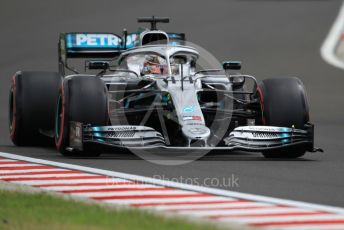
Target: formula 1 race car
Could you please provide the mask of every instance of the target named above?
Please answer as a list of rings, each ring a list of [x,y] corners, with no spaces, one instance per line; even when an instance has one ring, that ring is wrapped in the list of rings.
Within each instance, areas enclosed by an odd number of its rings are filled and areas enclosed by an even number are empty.
[[[157,23],[168,23],[169,18],[138,18],[139,22],[151,23],[151,28],[142,30],[136,33],[128,33],[125,29],[122,36],[109,33],[61,33],[58,46],[59,56],[59,72],[31,72],[19,71],[13,77],[10,93],[9,113],[10,121],[10,135],[13,143],[19,146],[49,144],[53,139],[57,148],[63,155],[72,156],[98,155],[104,151],[115,151],[119,149],[172,150],[203,150],[228,152],[235,151],[262,152],[266,158],[296,158],[304,155],[307,151],[314,152],[320,149],[314,148],[314,126],[309,121],[309,110],[306,93],[302,82],[295,77],[266,79],[258,84],[254,77],[237,73],[241,68],[241,62],[226,61],[217,69],[204,69],[197,62],[202,53],[190,46],[186,45],[185,35],[180,33],[168,33],[157,29]],[[83,60],[85,73],[71,66],[71,61]]]

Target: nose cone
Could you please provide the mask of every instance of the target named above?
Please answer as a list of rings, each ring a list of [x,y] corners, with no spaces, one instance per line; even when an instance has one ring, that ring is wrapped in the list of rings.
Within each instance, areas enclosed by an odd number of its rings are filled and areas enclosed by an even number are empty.
[[[184,125],[182,129],[182,131],[186,138],[190,140],[207,140],[207,139],[210,135],[210,131],[208,127],[201,125]]]

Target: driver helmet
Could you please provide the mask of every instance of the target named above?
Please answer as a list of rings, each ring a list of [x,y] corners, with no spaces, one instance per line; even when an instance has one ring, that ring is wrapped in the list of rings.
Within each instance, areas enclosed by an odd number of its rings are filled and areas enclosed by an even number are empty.
[[[160,61],[158,56],[156,55],[147,55],[147,56],[144,63],[145,74],[162,74],[163,70],[162,70]]]

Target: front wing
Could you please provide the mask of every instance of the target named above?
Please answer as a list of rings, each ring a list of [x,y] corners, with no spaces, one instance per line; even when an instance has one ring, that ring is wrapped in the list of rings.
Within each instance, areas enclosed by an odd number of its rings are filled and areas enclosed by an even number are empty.
[[[97,126],[95,127],[77,122],[71,122],[70,127],[70,147],[66,150],[73,151],[83,151],[85,145],[90,144],[96,144],[106,146],[111,148],[128,149],[138,149],[165,150],[169,152],[174,152],[189,150],[220,151],[237,151],[260,152],[292,148],[301,148],[310,152],[321,151],[321,149],[314,148],[314,126],[311,124],[307,124],[304,129],[299,129],[282,127],[264,126],[244,126],[235,128],[224,140],[225,146],[217,147],[208,146],[186,147],[166,146],[164,136],[152,128],[143,126]]]

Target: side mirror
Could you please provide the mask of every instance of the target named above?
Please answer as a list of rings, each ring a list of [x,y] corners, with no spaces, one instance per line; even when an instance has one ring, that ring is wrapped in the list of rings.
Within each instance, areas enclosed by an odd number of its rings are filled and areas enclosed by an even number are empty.
[[[89,61],[88,64],[88,69],[97,70],[97,69],[104,70],[108,69],[110,65],[109,66],[109,62],[105,61]]]
[[[241,68],[241,62],[239,61],[226,61],[222,63],[223,69],[226,70],[240,70]]]
[[[238,75],[237,76],[233,75],[235,76],[230,76],[229,79],[233,86],[234,87],[242,87],[240,86],[244,85],[245,81],[245,77]]]

